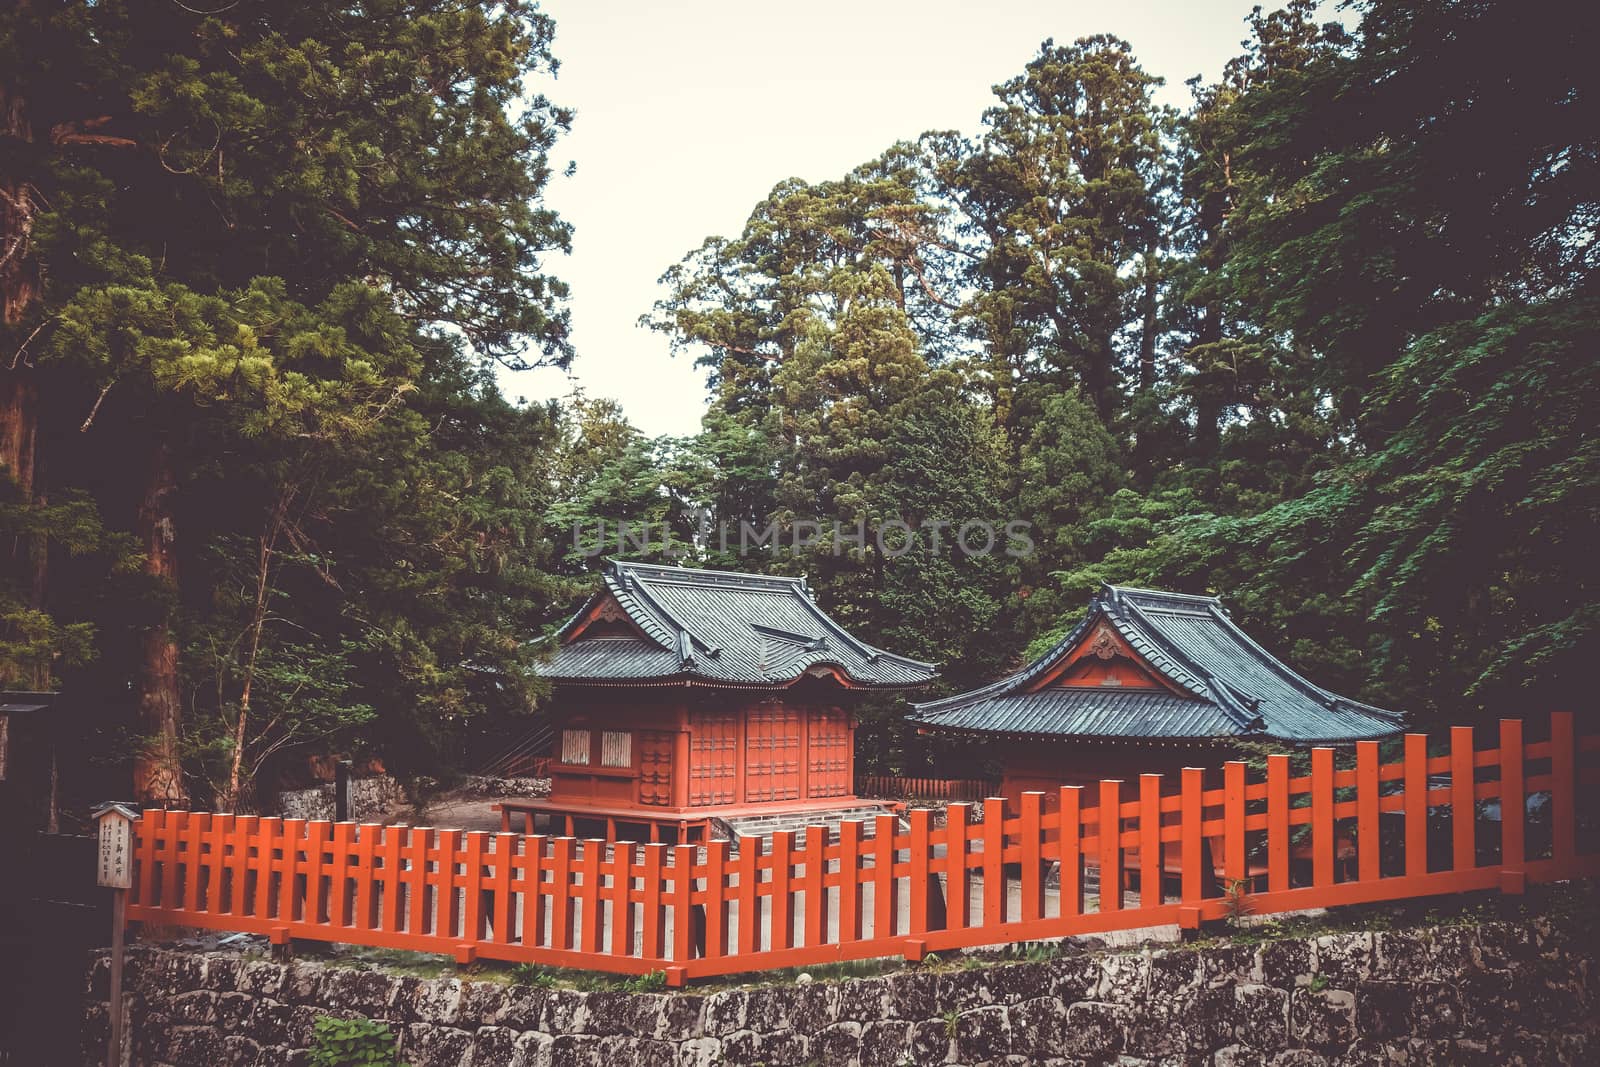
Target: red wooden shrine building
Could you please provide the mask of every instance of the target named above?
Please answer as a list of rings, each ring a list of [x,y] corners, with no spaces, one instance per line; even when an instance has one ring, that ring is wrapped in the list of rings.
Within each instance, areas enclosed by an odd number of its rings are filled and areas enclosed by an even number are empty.
[[[1271,655],[1233,623],[1218,598],[1107,586],[1071,632],[1040,658],[1011,675],[973,691],[915,706],[910,719],[926,730],[988,743],[1004,768],[1002,791],[1013,804],[1027,790],[1044,790],[1050,799],[1061,785],[1090,785],[1108,777],[1135,781],[1142,772],[1177,775],[1184,766],[1216,769],[1235,755],[1237,739],[1276,741],[1286,746],[1339,745],[1396,735],[1403,729],[1402,716],[1348,699],[1316,686]]]
[[[556,684],[551,709],[555,728],[550,797],[518,804],[516,808],[611,838],[645,831],[651,839],[705,840],[716,818],[848,807],[854,800],[854,704],[865,692],[920,687],[935,678],[935,666],[874,648],[853,636],[820,609],[802,578],[776,577],[610,561],[601,587],[557,634],[555,651],[541,671]]]

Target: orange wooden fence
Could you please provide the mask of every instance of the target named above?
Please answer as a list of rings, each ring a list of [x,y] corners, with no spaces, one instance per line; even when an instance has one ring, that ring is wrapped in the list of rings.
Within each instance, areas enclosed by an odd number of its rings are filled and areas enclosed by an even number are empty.
[[[998,782],[986,779],[954,779],[863,775],[856,778],[855,791],[858,796],[931,801],[979,801],[993,795],[998,790]]]
[[[1571,715],[1557,714],[1547,740],[1524,744],[1522,722],[1502,720],[1498,748],[1475,752],[1471,728],[1451,730],[1448,754],[1428,756],[1426,735],[1406,736],[1401,761],[1381,764],[1377,742],[1357,744],[1352,767],[1337,768],[1334,749],[1313,749],[1309,776],[1293,776],[1288,756],[1270,757],[1264,778],[1252,781],[1244,763],[1228,763],[1215,789],[1193,768],[1171,783],[1158,775],[1061,789],[1057,810],[1046,810],[1044,793],[1024,793],[1017,811],[989,798],[979,822],[968,804],[949,804],[947,825],[936,829],[928,809],[827,829],[698,845],[637,845],[565,838],[149,810],[137,826],[136,883],[128,917],[151,923],[261,932],[278,941],[303,938],[628,973],[663,971],[674,985],[689,977],[1021,941],[1167,924],[1190,927],[1228,913],[1219,885],[1256,879],[1248,907],[1262,913],[1489,888],[1520,892],[1525,884],[1600,873],[1600,848],[1577,818],[1579,794],[1600,784],[1600,737],[1574,738]],[[1498,835],[1476,805],[1501,800]],[[1098,875],[1099,894],[1085,893],[1086,875]]]

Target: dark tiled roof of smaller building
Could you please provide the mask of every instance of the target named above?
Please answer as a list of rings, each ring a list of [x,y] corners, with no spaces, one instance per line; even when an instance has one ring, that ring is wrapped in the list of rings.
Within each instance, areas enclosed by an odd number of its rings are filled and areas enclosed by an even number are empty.
[[[868,688],[904,688],[922,685],[936,677],[936,666],[875,648],[850,634],[817,605],[804,579],[609,561],[603,574],[603,585],[556,635],[556,651],[539,672],[559,682],[643,684],[675,681],[780,689],[815,671],[836,671],[853,685]],[[582,632],[581,623],[607,598],[613,599],[632,625],[628,634]]]
[[[1209,739],[1233,737],[1271,738],[1295,743],[1342,742],[1391,736],[1403,728],[1401,715],[1364,704],[1317,687],[1271,655],[1234,624],[1217,598],[1108,586],[1076,627],[1044,655],[1010,676],[970,692],[914,706],[912,721],[932,728],[976,733],[1047,737]],[[1169,687],[1158,690],[1052,686],[1041,688],[1035,684],[1104,620]]]

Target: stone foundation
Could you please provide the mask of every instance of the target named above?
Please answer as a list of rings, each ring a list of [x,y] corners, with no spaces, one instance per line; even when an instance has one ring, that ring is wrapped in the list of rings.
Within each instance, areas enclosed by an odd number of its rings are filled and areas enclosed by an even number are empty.
[[[351,780],[350,821],[360,822],[380,817],[392,807],[404,800],[404,791],[399,782],[386,774],[363,778],[355,778]],[[277,796],[277,809],[281,817],[310,820],[333,820],[336,813],[336,796],[334,783],[328,782],[313,788],[280,792]]]
[[[751,1064],[1210,1064],[1221,1065],[1593,1063],[1600,1059],[1596,996],[1596,946],[1576,923],[1539,919],[1375,932],[1342,932],[1308,939],[1120,953],[1084,952],[1035,963],[917,967],[869,978],[667,994],[546,990],[469,976],[427,979],[314,961],[280,964],[233,954],[141,947],[130,949],[127,976],[133,1067],[278,1067],[305,1064],[312,1025],[324,1013],[390,1021],[410,1067],[526,1067]],[[107,963],[94,960],[85,1033],[85,1064],[103,1063]]]

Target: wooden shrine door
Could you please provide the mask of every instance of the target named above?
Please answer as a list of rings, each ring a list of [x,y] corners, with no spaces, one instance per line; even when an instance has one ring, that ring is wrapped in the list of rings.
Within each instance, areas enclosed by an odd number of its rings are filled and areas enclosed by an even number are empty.
[[[849,796],[853,791],[851,776],[852,742],[847,714],[839,708],[812,708],[808,718],[807,795],[812,798]]]
[[[640,731],[639,736],[640,753],[639,804],[649,806],[671,806],[673,802],[673,790],[674,734],[666,731]]]
[[[758,803],[801,799],[800,732],[802,725],[800,712],[782,707],[758,707],[747,712],[745,759],[746,802]]]
[[[694,712],[691,716],[689,802],[691,806],[729,805],[737,801],[738,764],[740,759],[738,748],[738,720],[736,714],[720,712]]]

